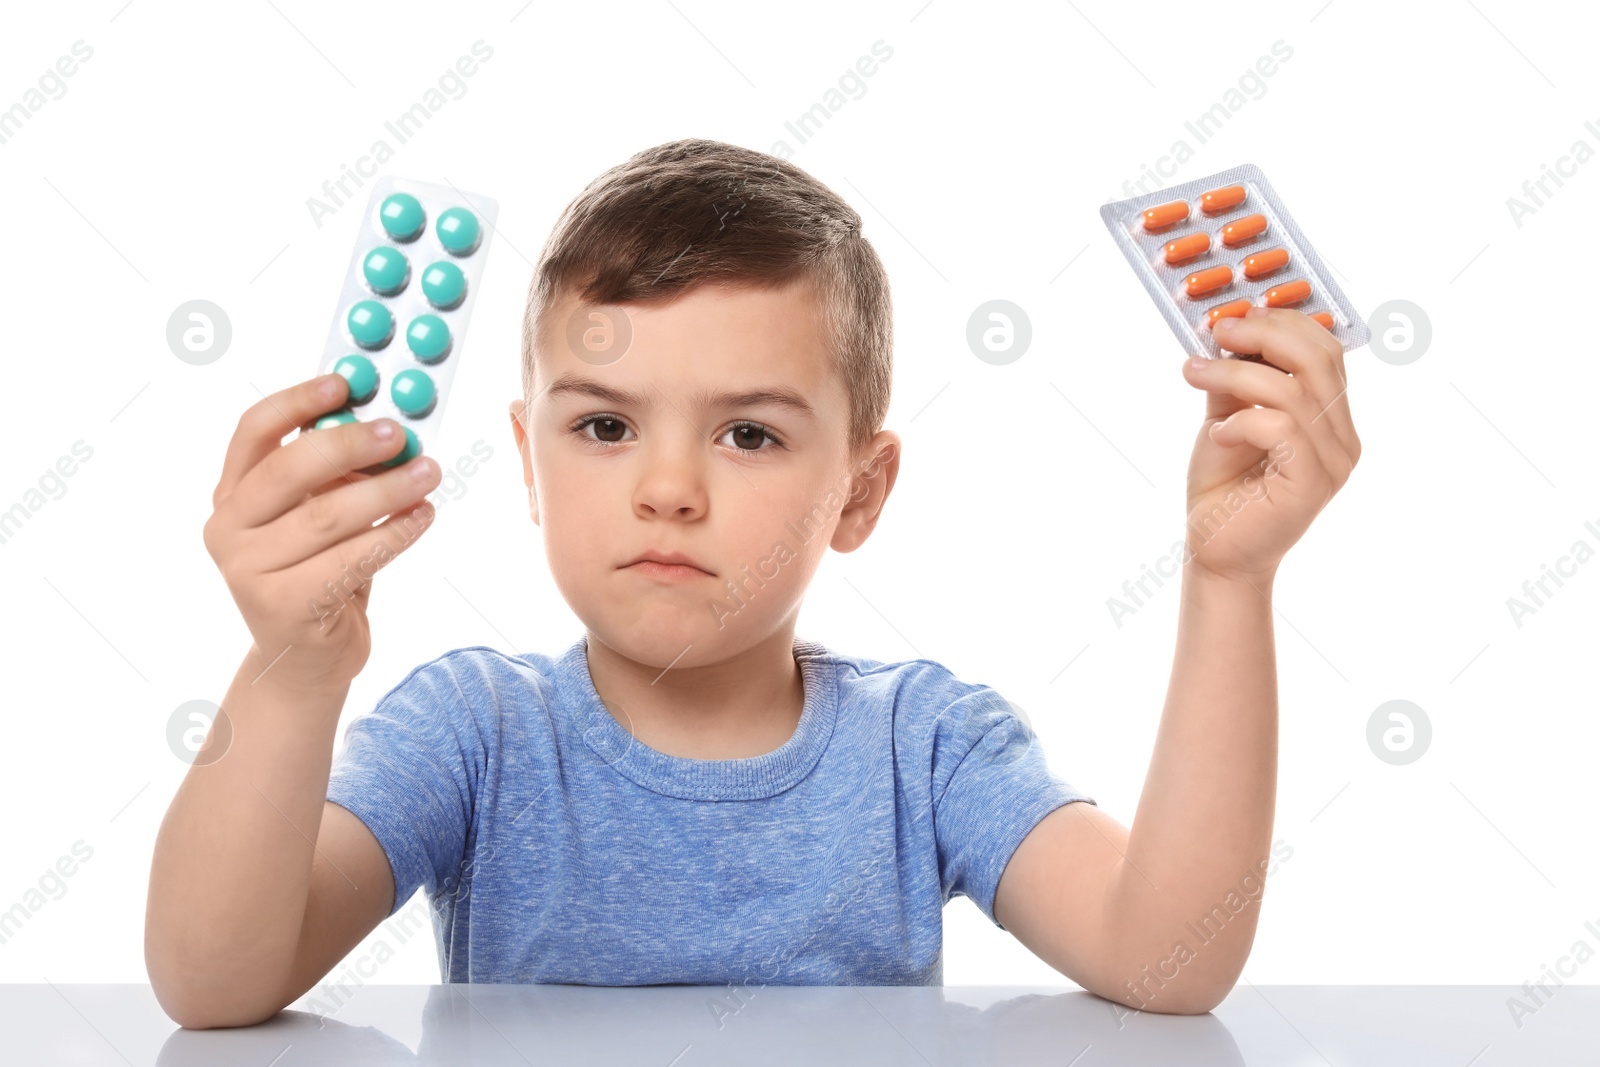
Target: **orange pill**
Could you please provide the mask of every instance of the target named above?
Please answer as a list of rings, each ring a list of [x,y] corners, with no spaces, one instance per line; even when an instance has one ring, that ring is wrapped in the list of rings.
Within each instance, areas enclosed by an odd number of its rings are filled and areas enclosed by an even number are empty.
[[[1156,232],[1189,218],[1190,211],[1188,203],[1182,199],[1146,209],[1143,213],[1143,227],[1148,232]]]
[[[1332,315],[1327,312],[1319,312],[1308,316],[1329,330],[1333,330],[1334,326],[1334,321]]]
[[[1201,198],[1202,211],[1208,216],[1222,213],[1244,202],[1246,198],[1246,189],[1241,185],[1232,185],[1204,193]]]
[[[1276,308],[1289,306],[1305,301],[1311,294],[1311,286],[1307,280],[1295,280],[1269,289],[1264,295],[1264,302],[1267,307]]]
[[[1207,328],[1214,326],[1218,319],[1226,317],[1243,317],[1253,305],[1249,299],[1241,299],[1224,304],[1215,306],[1207,311]]]
[[[1198,257],[1210,249],[1210,239],[1207,234],[1200,232],[1184,236],[1167,243],[1164,252],[1165,261],[1169,265],[1176,265]]]
[[[1224,226],[1221,232],[1223,245],[1232,247],[1256,237],[1267,229],[1267,221],[1264,215],[1254,214],[1239,219]]]
[[[1224,265],[1206,269],[1189,275],[1184,281],[1185,291],[1190,298],[1199,297],[1223,288],[1232,282],[1232,271],[1228,266]]]
[[[1286,249],[1280,247],[1248,256],[1241,263],[1242,272],[1247,279],[1256,279],[1283,268],[1289,261],[1289,254]]]

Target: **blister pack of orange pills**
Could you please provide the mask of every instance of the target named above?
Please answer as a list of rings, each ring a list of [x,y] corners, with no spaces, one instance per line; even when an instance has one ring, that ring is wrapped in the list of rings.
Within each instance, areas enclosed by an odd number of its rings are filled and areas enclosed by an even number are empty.
[[[1252,306],[1283,307],[1303,312],[1329,330],[1347,352],[1368,342],[1371,330],[1357,314],[1260,169],[1250,163],[1153,193],[1106,204],[1100,209],[1103,221],[1188,353],[1215,358],[1234,356],[1217,343],[1211,329],[1219,318],[1243,316]]]

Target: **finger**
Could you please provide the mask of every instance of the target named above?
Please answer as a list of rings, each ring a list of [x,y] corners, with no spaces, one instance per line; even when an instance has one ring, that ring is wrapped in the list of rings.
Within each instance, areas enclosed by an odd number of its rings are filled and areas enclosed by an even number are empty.
[[[315,573],[325,575],[323,581],[333,583],[345,594],[364,604],[369,593],[371,577],[395,557],[413,544],[434,519],[434,506],[424,499],[414,506],[395,512],[379,525],[357,533],[306,561]]]
[[[1220,359],[1209,361],[1200,370],[1186,369],[1185,374],[1192,383],[1209,391],[1225,393],[1249,404],[1277,410],[1289,416],[1307,436],[1307,442],[1316,452],[1320,463],[1334,475],[1341,486],[1355,463],[1327,420],[1316,420],[1316,402],[1300,379],[1263,365],[1242,360]]]
[[[1205,421],[1210,422],[1220,421],[1237,411],[1254,406],[1252,402],[1242,399],[1223,390],[1211,390],[1206,393]],[[1186,369],[1185,376],[1193,384],[1199,385],[1199,381],[1190,370]],[[1208,371],[1212,368],[1209,363],[1203,370]]]
[[[343,486],[360,482],[377,476],[386,471],[380,470],[377,475],[363,470],[354,470],[343,474],[333,473],[333,477],[321,484],[311,489],[304,495],[304,499],[308,500]]]
[[[1255,306],[1249,309],[1244,316],[1219,319],[1213,332],[1220,344],[1224,335],[1231,335],[1230,331],[1238,331],[1241,325],[1254,327],[1261,336],[1279,335],[1280,331],[1287,330],[1291,336],[1298,335],[1311,342],[1318,349],[1326,353],[1336,366],[1342,367],[1343,347],[1330,331],[1304,313],[1292,308],[1274,308]],[[1304,357],[1292,352],[1280,353],[1297,365],[1285,367],[1285,371],[1298,371],[1305,365]],[[1231,342],[1223,346],[1229,351],[1242,354],[1262,354],[1263,350],[1260,346],[1234,348]],[[1243,341],[1247,335],[1241,332],[1237,339]]]
[[[1345,370],[1343,347],[1322,324],[1294,309],[1253,307],[1243,318],[1220,319],[1212,331],[1218,343],[1228,351],[1243,355],[1260,355],[1270,366],[1301,379],[1317,402],[1316,421],[1328,420],[1348,453],[1357,454],[1359,446],[1347,400],[1348,379]]]
[[[393,419],[381,418],[366,422],[345,423],[306,433],[271,452],[246,474],[222,507],[229,512],[229,521],[242,529],[265,525],[304,501],[309,490],[397,456],[405,446],[404,429]],[[392,436],[384,437],[379,433],[386,425]],[[348,481],[353,484],[359,480],[351,476]]]
[[[1320,388],[1332,382],[1323,398],[1325,404],[1345,386],[1344,347],[1325,327],[1301,312],[1290,308],[1253,307],[1242,317],[1222,319],[1213,331],[1219,345],[1236,354],[1266,356],[1284,372],[1306,376],[1317,375]],[[1305,344],[1295,344],[1294,338],[1300,339]]]
[[[1222,446],[1248,445],[1263,450],[1271,461],[1278,464],[1277,474],[1309,496],[1326,503],[1337,487],[1332,474],[1321,462],[1318,454],[1297,422],[1284,411],[1266,408],[1252,408],[1237,412],[1213,427],[1211,438]]]
[[[342,406],[348,394],[348,384],[340,374],[327,374],[310,379],[263,398],[243,413],[228,446],[221,475],[213,496],[213,507],[231,495],[244,476],[280,445],[284,436],[319,416]]]
[[[378,519],[411,509],[439,484],[440,470],[430,457],[420,456],[407,464],[359,481],[344,483],[329,491],[312,497],[278,518],[250,532],[256,541],[260,570],[268,572],[291,567],[357,535],[371,530]]]

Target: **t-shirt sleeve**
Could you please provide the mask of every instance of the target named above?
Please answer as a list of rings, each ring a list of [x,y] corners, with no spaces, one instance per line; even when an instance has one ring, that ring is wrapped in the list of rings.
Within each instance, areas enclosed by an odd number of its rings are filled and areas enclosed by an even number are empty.
[[[994,914],[993,903],[998,884],[1011,857],[1028,833],[1052,810],[1075,801],[1096,802],[1051,771],[1036,733],[994,689],[984,688],[956,700],[941,713],[940,729],[935,733],[934,783],[934,828],[941,877],[946,896],[967,895],[991,922],[1004,929]]]
[[[354,719],[346,728],[344,746],[332,764],[326,799],[350,810],[368,826],[387,854],[396,884],[391,917],[422,887],[434,894],[457,870],[465,850],[482,747],[476,727],[447,659],[441,658],[420,666],[378,701],[373,711]]]

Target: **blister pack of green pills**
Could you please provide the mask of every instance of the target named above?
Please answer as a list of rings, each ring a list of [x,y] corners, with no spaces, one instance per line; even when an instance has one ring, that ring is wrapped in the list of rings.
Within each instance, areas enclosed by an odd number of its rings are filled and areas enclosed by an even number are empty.
[[[316,373],[340,373],[350,385],[347,406],[315,421],[317,430],[345,422],[391,418],[403,426],[407,441],[400,454],[368,472],[403,464],[423,452],[437,437],[448,392],[458,367],[499,207],[494,199],[446,186],[387,175],[375,182],[360,228]]]

